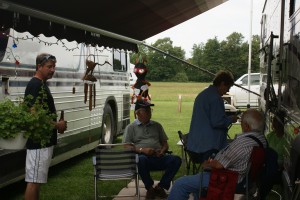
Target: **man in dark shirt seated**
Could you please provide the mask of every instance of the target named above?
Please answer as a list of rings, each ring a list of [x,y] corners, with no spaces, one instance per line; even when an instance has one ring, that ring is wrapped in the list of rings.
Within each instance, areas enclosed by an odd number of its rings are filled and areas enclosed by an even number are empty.
[[[154,199],[157,197],[162,198],[166,198],[167,196],[165,189],[168,190],[171,182],[176,174],[181,165],[181,158],[175,155],[165,154],[169,146],[167,142],[168,138],[161,124],[152,120],[150,120],[152,115],[150,106],[154,106],[145,101],[138,101],[136,104],[136,111],[137,119],[126,127],[125,132],[123,138],[123,142],[128,143],[133,143],[136,148],[136,152],[139,153],[139,158],[138,167],[139,173],[147,191],[146,195],[146,199]],[[159,183],[153,188],[154,182],[150,175],[151,170],[166,170],[162,177]]]

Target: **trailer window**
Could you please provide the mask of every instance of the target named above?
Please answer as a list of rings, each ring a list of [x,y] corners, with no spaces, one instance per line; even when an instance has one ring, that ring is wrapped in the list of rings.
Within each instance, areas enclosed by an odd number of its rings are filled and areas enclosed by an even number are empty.
[[[265,41],[264,41],[267,36],[266,37],[267,32],[266,25],[266,21],[267,17],[266,19],[266,14],[264,14],[262,15],[261,24],[261,41],[263,45]]]
[[[113,67],[115,71],[127,71],[127,52],[126,52],[122,50],[114,49],[113,62]]]
[[[259,85],[260,81],[260,76],[258,75],[251,75],[250,77],[251,81],[250,79],[250,85]],[[242,80],[242,85],[248,85],[248,76],[245,76]]]
[[[300,5],[300,0],[291,0],[290,3],[290,16],[294,14],[293,13],[297,11],[299,9]]]
[[[300,86],[300,81],[290,76],[288,77],[288,81],[286,85],[284,85],[283,98],[283,104],[295,111],[298,112],[300,111],[300,92],[299,94],[298,89]]]

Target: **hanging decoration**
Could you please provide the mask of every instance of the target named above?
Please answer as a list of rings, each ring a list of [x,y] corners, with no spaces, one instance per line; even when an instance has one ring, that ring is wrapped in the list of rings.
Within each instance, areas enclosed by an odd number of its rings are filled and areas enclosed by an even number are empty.
[[[20,58],[17,54],[16,57],[13,53],[12,49],[8,47],[7,46],[5,53],[7,54],[6,59],[8,61],[10,61],[10,54],[12,56],[15,62],[16,66],[19,66],[20,64]]]
[[[15,61],[16,66],[21,64],[20,60],[21,59],[16,57],[18,56],[14,56],[12,48],[13,49],[19,48],[18,47],[19,43],[21,40],[24,41],[29,40],[34,41],[39,43],[43,43],[46,46],[58,45],[63,47],[67,50],[65,51],[70,51],[79,50],[82,43],[77,43],[77,44],[74,48],[74,44],[72,45],[73,47],[71,48],[66,45],[66,42],[62,41],[63,40],[58,39],[55,41],[50,42],[42,39],[38,36],[32,36],[31,34],[21,37],[15,36],[13,30],[12,35],[5,33],[8,31],[1,30],[5,28],[3,27],[1,27],[0,33],[0,37],[6,37],[11,38],[13,42],[10,49],[8,46],[5,52],[9,54],[6,56],[6,60],[8,61],[10,60],[10,56],[12,56]],[[105,50],[109,52],[112,52],[112,49],[97,46],[97,47],[94,48],[95,53],[99,53],[101,54]]]
[[[15,48],[17,48],[19,41],[20,40],[29,40],[34,41],[32,40],[37,40],[38,43],[42,43],[46,46],[59,45],[63,47],[68,51],[73,51],[79,49],[80,43],[78,43],[76,47],[70,48],[67,45],[66,47],[66,43],[59,39],[58,39],[54,42],[45,41],[39,37],[38,36],[26,35],[26,37],[17,37],[13,35],[2,33],[3,36],[5,36],[9,37],[13,39],[13,43],[12,47]],[[104,50],[112,52],[112,50],[107,49],[109,48],[102,47],[98,47],[94,50],[100,53],[102,53]]]
[[[13,45],[12,46],[13,48],[17,48],[17,45],[16,40],[13,40]]]
[[[82,79],[84,82],[84,101],[85,105],[87,101],[87,96],[89,93],[89,110],[91,111],[94,103],[94,109],[96,105],[96,84],[97,80],[93,73],[95,66],[98,65],[102,66],[106,64],[108,64],[112,66],[108,61],[105,61],[103,64],[95,63],[95,55],[92,54],[88,56],[86,60],[86,71],[84,76]],[[93,57],[93,61],[88,59],[90,58],[88,57]]]
[[[147,74],[148,70],[146,64],[146,59],[144,58],[140,55],[136,62],[134,69],[134,72],[137,77],[137,79],[135,83],[132,87],[133,93],[131,101],[131,104],[136,104],[136,102],[141,100],[146,101],[150,103],[151,102],[151,98],[149,94],[149,86],[151,86],[151,85],[145,78]]]

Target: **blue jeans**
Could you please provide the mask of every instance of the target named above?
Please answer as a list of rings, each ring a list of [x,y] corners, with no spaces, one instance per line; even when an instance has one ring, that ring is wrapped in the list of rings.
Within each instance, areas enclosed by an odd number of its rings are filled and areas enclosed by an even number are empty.
[[[199,196],[200,188],[208,187],[210,176],[210,172],[203,172],[194,175],[186,176],[182,177],[176,180],[168,197],[168,200],[189,200],[189,196],[192,192],[194,195],[194,199],[197,200],[199,199]]]
[[[167,190],[169,189],[170,185],[171,182],[174,177],[179,169],[181,165],[181,159],[179,156],[171,155],[167,155],[160,157],[156,157],[148,156],[141,154],[140,153],[139,158],[138,168],[140,176],[144,184],[146,189],[148,189],[153,186],[154,182],[150,175],[150,171],[161,170],[165,170],[165,172],[161,178],[160,183],[159,181],[159,186]]]

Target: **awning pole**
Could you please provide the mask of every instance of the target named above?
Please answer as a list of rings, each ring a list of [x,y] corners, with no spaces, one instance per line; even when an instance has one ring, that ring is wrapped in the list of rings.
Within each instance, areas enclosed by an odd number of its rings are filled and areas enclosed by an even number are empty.
[[[252,25],[253,9],[253,0],[250,0],[250,14],[249,31],[249,47],[248,64],[248,90],[250,90],[251,74],[251,67],[252,51]],[[247,108],[250,108],[250,93],[248,93],[248,99]]]

